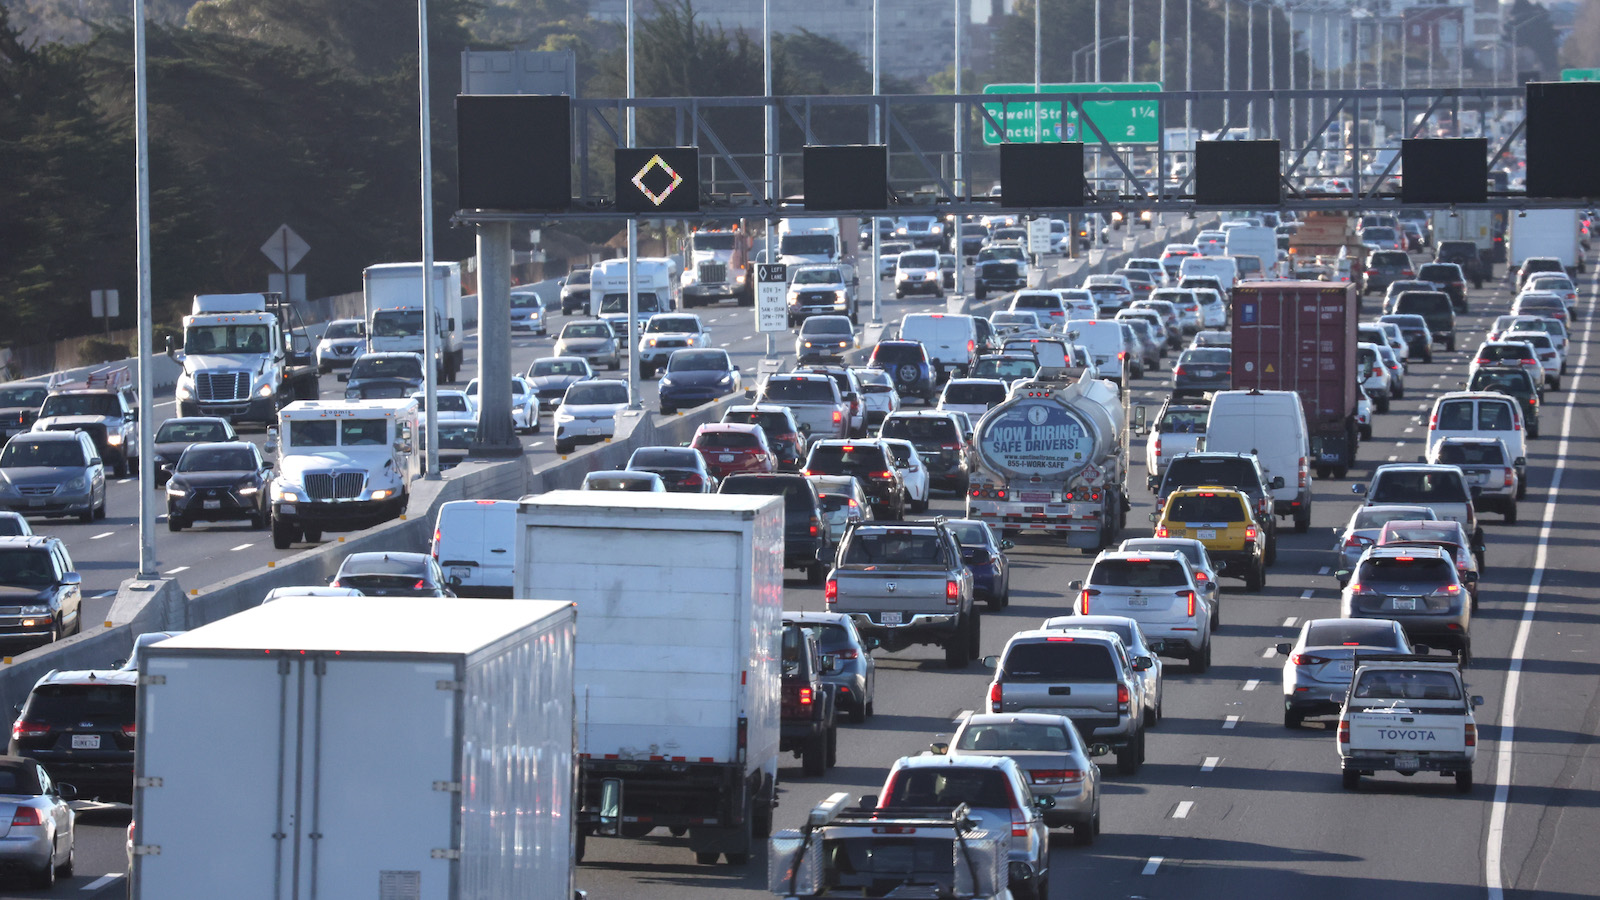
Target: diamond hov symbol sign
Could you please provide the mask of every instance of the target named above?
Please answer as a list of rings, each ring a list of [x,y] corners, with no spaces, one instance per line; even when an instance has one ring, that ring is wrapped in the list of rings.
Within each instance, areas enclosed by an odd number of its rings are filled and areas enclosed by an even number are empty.
[[[1039,103],[1017,102],[1006,105],[997,102],[984,104],[989,114],[1004,124],[1007,139],[1012,142],[1035,143],[1036,115],[1043,120],[1042,142],[1079,141],[1097,143],[1094,132],[1081,122],[1077,110],[1066,103]],[[1103,136],[1112,143],[1158,143],[1160,133],[1156,100],[1086,100],[1083,107]],[[1161,83],[1153,82],[1127,83],[1057,83],[1040,85],[1043,93],[1107,94],[1162,91]],[[983,89],[984,94],[1033,94],[1033,84],[990,84]],[[985,118],[983,138],[987,145],[1002,144],[1001,136],[989,120]]]
[[[630,214],[692,213],[699,212],[698,158],[696,147],[678,148],[617,148],[614,157],[615,168],[616,208],[619,213]]]

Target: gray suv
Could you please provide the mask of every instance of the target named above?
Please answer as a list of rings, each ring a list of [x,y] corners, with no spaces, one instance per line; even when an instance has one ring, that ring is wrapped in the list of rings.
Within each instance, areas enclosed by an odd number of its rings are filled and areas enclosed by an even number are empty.
[[[0,538],[0,595],[7,606],[0,606],[0,641],[22,641],[32,644],[50,643],[81,630],[81,581],[63,542],[55,537],[35,536]]]
[[[82,431],[50,431],[21,434],[12,438],[0,452],[0,507],[31,516],[77,516],[84,524],[105,517],[106,491],[105,468],[92,439]]]

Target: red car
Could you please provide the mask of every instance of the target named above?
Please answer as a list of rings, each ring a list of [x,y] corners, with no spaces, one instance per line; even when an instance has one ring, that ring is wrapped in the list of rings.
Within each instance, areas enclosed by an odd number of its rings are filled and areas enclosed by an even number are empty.
[[[755,424],[732,423],[710,423],[699,426],[690,446],[700,451],[712,473],[720,480],[734,474],[747,473],[771,473],[777,471],[778,460],[761,428]]]

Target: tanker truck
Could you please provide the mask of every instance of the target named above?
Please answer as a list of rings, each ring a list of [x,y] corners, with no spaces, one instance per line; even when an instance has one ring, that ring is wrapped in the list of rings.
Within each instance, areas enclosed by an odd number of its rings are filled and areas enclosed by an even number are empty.
[[[1113,544],[1124,523],[1129,507],[1125,482],[1127,462],[1124,410],[1114,384],[1085,375],[1073,382],[1033,381],[1014,386],[1009,398],[986,413],[974,430],[977,463],[971,475],[967,501],[967,517],[984,521],[1010,537],[1024,530],[1062,534],[1069,545],[1090,554]]]

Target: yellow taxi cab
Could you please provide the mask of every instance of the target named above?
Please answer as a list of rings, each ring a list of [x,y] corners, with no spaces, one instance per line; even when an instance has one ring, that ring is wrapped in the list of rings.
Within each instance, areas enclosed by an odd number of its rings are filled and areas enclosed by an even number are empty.
[[[1174,491],[1157,517],[1154,537],[1159,538],[1189,538],[1202,542],[1222,574],[1242,578],[1248,591],[1258,592],[1265,584],[1262,532],[1254,519],[1249,498],[1242,492],[1222,486],[1203,486]]]

